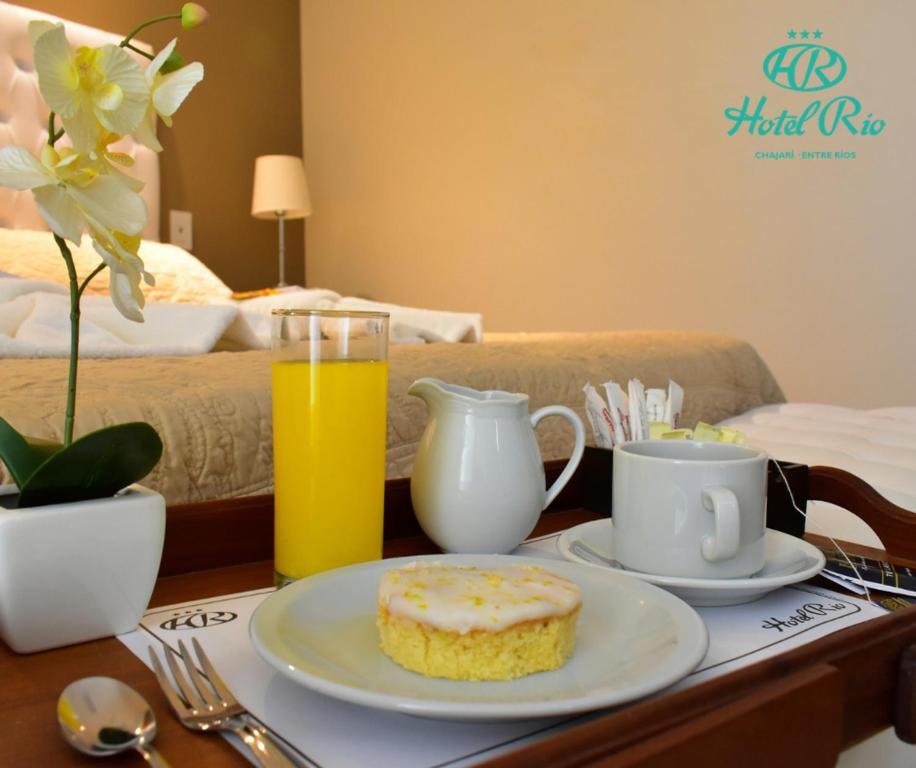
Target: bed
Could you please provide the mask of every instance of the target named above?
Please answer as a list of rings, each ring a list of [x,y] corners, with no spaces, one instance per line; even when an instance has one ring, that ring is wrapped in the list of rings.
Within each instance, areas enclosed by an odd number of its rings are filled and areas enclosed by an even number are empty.
[[[835,467],[849,472],[863,479],[894,504],[911,511],[916,511],[916,407],[903,407],[862,410],[819,404],[788,403],[762,406],[727,419],[722,423],[743,431],[748,443],[784,461]],[[824,502],[810,502],[807,508],[806,531],[880,548],[884,547],[875,533],[860,519],[844,509]]]
[[[425,404],[406,393],[410,382],[421,376],[432,376],[479,389],[506,389],[530,394],[532,409],[555,403],[568,405],[583,415],[582,385],[589,381],[636,376],[651,386],[663,386],[671,376],[687,389],[684,420],[718,421],[762,405],[783,402],[781,389],[755,350],[746,342],[717,335],[680,332],[650,333],[629,332],[585,334],[494,334],[481,344],[391,345],[388,414],[387,477],[409,476],[416,447],[426,421]],[[272,491],[270,352],[257,350],[179,357],[154,357],[81,361],[77,433],[123,421],[146,420],[158,430],[165,444],[164,458],[144,483],[162,492],[171,504]],[[66,379],[65,359],[2,360],[4,386],[0,390],[0,412],[22,433],[52,439],[61,437]],[[562,420],[550,419],[537,429],[544,460],[570,455],[572,433]]]

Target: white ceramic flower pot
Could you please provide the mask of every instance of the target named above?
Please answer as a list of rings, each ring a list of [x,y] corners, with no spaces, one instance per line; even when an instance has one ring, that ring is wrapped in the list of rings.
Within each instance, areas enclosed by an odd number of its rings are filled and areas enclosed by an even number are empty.
[[[159,494],[134,484],[116,497],[24,509],[3,509],[3,497],[16,493],[13,486],[0,487],[0,637],[14,651],[25,654],[134,630],[148,605],[158,572],[165,532],[165,499]]]

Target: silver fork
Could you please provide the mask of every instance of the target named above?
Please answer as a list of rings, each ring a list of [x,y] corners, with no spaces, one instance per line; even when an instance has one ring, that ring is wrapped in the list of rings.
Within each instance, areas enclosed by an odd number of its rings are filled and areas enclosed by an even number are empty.
[[[232,694],[209,660],[197,639],[193,637],[192,645],[205,675],[200,674],[184,642],[178,642],[180,655],[187,674],[183,673],[173,653],[165,652],[166,660],[174,680],[173,686],[154,648],[149,646],[150,658],[161,689],[179,720],[189,729],[202,731],[225,730],[236,733],[248,747],[263,768],[296,768],[295,764],[284,753],[267,730],[253,719]]]

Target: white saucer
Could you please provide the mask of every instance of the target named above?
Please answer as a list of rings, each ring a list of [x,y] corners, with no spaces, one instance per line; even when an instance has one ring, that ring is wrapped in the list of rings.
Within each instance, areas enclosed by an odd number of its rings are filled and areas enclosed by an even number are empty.
[[[769,592],[784,586],[806,580],[818,574],[825,565],[825,557],[820,550],[803,540],[778,531],[767,529],[765,538],[766,561],[762,570],[749,578],[726,579],[702,579],[655,575],[626,569],[612,558],[613,523],[610,518],[582,524],[564,532],[557,541],[559,550],[566,560],[607,568],[664,588],[693,606],[723,606],[744,603],[759,599]]]

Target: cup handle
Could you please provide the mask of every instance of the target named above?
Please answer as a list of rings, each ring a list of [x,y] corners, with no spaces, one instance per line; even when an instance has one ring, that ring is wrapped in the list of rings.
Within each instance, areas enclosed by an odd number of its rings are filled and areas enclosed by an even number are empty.
[[[717,562],[733,558],[738,554],[740,538],[740,524],[739,507],[737,497],[731,490],[721,487],[713,487],[702,490],[702,501],[705,508],[715,515],[715,534],[704,536],[701,546],[702,555],[708,562]]]
[[[531,414],[530,419],[533,429],[544,418],[550,416],[561,416],[567,419],[573,427],[575,432],[575,445],[571,457],[561,473],[551,487],[547,490],[544,505],[542,509],[546,509],[567,483],[578,466],[584,452],[585,434],[583,423],[576,413],[570,408],[560,405],[552,405],[540,409]]]

